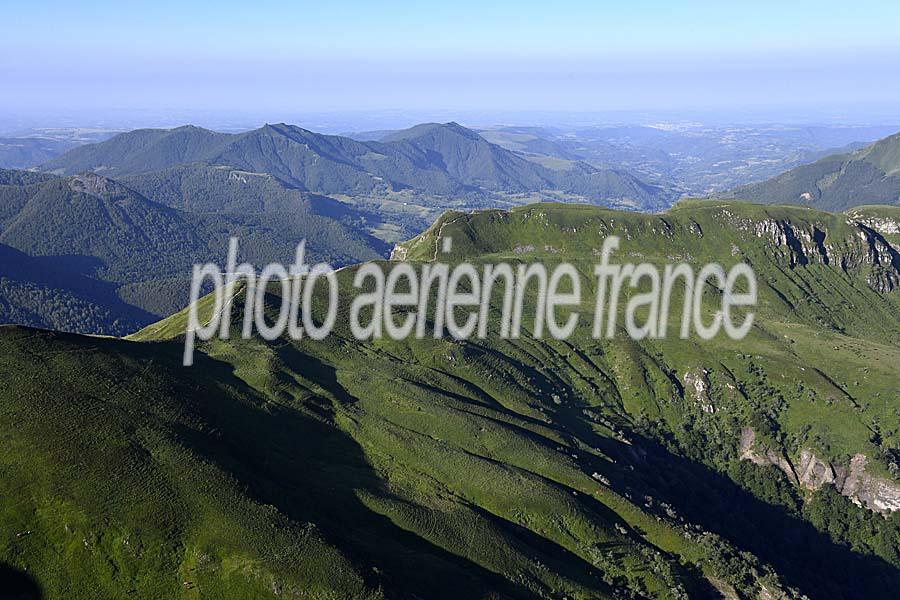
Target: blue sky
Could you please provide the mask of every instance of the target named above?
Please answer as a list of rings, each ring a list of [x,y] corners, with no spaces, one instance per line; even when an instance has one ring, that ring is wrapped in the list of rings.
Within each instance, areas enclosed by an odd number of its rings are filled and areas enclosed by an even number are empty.
[[[0,107],[7,110],[154,108],[293,110],[447,109],[590,111],[636,109],[770,109],[803,107],[871,110],[898,105],[900,93],[900,2],[883,0],[831,1],[682,2],[469,1],[443,2],[261,2],[142,3],[108,2],[18,2],[5,6],[0,32]]]

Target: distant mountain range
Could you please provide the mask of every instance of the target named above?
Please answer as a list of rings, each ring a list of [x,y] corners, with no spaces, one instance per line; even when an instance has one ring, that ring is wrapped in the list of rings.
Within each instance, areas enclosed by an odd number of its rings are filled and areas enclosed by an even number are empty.
[[[664,189],[643,183],[625,172],[596,169],[580,162],[567,170],[551,170],[488,142],[475,133],[455,123],[422,125],[393,134],[384,142],[359,142],[346,137],[322,135],[289,125],[269,125],[241,134],[225,134],[190,126],[166,130],[140,130],[119,134],[103,142],[80,146],[45,164],[41,172],[0,170],[0,243],[9,259],[0,269],[0,320],[85,333],[124,334],[185,306],[191,264],[224,257],[230,235],[242,238],[242,258],[258,265],[291,259],[295,244],[306,238],[312,260],[324,260],[336,266],[387,256],[391,241],[417,233],[447,207],[475,208],[526,202],[545,192],[570,200],[625,204],[634,208],[663,207],[670,199]],[[322,194],[344,197],[344,203]]]
[[[685,195],[704,196],[775,176],[785,171],[835,153],[852,151],[900,129],[894,126],[723,125],[691,123],[663,123],[654,125],[603,125],[576,127],[528,127],[510,126],[479,130],[480,134],[488,140],[543,164],[550,165],[582,160],[598,168],[625,168],[642,179],[660,183]]]
[[[531,173],[518,184],[500,176],[498,186],[481,188],[483,180],[458,180],[452,183],[453,195],[512,193],[512,189],[542,188],[528,199],[573,200],[562,196],[572,193],[589,201],[641,209],[662,209],[648,200],[648,191],[629,181],[630,175],[645,183],[664,188],[670,200],[685,195],[709,195],[778,175],[787,170],[833,154],[852,151],[898,130],[897,126],[872,126],[716,125],[663,123],[654,125],[534,126],[504,126],[473,130],[483,139],[556,173]],[[22,131],[0,140],[0,168],[30,168],[53,161],[72,147],[108,140],[116,131],[84,128],[44,129]],[[362,188],[389,189],[391,185],[422,194],[444,194],[449,187],[445,176],[436,180],[420,172],[421,182],[403,178],[392,165],[387,179],[362,158],[356,166],[384,181],[367,182]],[[410,133],[429,136],[437,124],[425,124],[400,132],[393,130],[370,131],[320,138],[348,138],[365,145],[387,143],[408,138]],[[129,142],[118,146],[123,155],[115,161],[117,169],[140,170],[173,163],[165,160],[157,164],[141,161],[154,155],[154,150],[142,156],[133,153]],[[216,159],[216,142],[207,147],[202,139],[192,150],[191,143],[168,157],[173,160],[206,161]],[[139,130],[128,136],[140,148],[168,130]],[[605,177],[579,182],[591,168],[607,172]],[[331,193],[311,175],[312,192]],[[243,134],[208,134],[192,136],[233,139]],[[341,191],[359,188],[339,182]],[[324,147],[322,139],[312,146]],[[85,159],[84,167],[89,169],[91,161]],[[573,171],[563,177],[558,171]],[[476,193],[466,187],[472,182]]]
[[[854,152],[829,156],[810,164],[798,167],[769,180],[736,188],[723,196],[769,204],[799,204],[830,211],[842,211],[855,206],[874,204],[900,205],[900,134],[895,134]]]
[[[446,208],[472,208],[523,203],[550,192],[553,198],[625,204],[634,208],[665,206],[670,199],[666,190],[642,182],[625,172],[597,169],[580,163],[565,171],[546,168],[489,142],[457,123],[421,125],[392,135],[384,142],[359,142],[346,137],[323,135],[288,125],[269,125],[241,134],[220,133],[188,125],[169,130],[146,129],[123,133],[99,143],[80,146],[42,166],[42,172],[0,171],[0,197],[3,201],[0,242],[30,258],[57,257],[64,262],[78,259],[75,274],[98,280],[98,293],[86,296],[62,278],[40,275],[35,282],[12,273],[4,274],[6,306],[0,313],[0,320],[88,333],[125,333],[185,305],[191,264],[224,257],[228,236],[240,235],[245,259],[259,265],[290,259],[295,243],[307,238],[311,257],[338,265],[387,256],[392,241],[416,234]],[[45,309],[23,316],[22,308],[39,290],[54,302],[30,302]],[[76,301],[92,308],[76,311],[66,308]],[[322,194],[343,197],[344,203]]]
[[[239,134],[223,134],[191,126],[167,130],[139,130],[119,135],[105,142],[82,146],[41,166],[46,171],[67,176],[90,170],[113,178],[159,170],[187,163],[225,165],[250,172],[269,173],[290,186],[315,193],[343,195],[388,194],[406,190],[425,195],[497,194],[508,195],[534,193],[573,196],[582,201],[644,209],[662,208],[674,199],[671,190],[644,182],[624,170],[597,168],[578,161],[561,169],[551,169],[487,141],[473,131],[451,122],[446,124],[425,124],[387,135],[382,141],[358,141],[346,137],[318,134],[292,125],[276,124]]]

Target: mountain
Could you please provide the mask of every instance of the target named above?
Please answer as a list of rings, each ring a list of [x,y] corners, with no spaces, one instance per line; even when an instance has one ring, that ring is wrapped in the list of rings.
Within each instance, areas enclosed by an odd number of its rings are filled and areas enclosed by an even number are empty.
[[[240,237],[242,259],[260,265],[292,259],[297,242],[307,238],[311,260],[325,260],[338,266],[384,255],[387,247],[364,230],[360,214],[342,203],[284,187],[271,176],[197,165],[136,176],[132,187],[90,172],[63,178],[39,173],[0,171],[0,242],[6,253],[0,273],[0,321],[52,327],[69,331],[123,335],[187,305],[191,265],[224,257],[230,235]],[[133,188],[142,189],[161,201],[154,201]]]
[[[212,166],[202,163],[190,163],[154,171],[118,177],[118,181],[166,206],[193,213],[223,213],[239,215],[251,213],[289,212],[308,207],[320,214],[336,217],[353,217],[356,213],[353,207],[328,197],[309,193],[287,185],[269,173],[246,171],[224,166]]]
[[[574,162],[558,169],[547,168],[486,140],[473,131],[452,122],[444,125],[424,124],[386,136],[382,141],[414,149],[449,173],[454,179],[472,187],[501,191],[505,190],[519,193],[547,189],[553,189],[587,197],[648,208],[665,193],[661,188],[644,183],[623,170],[597,169],[582,162]]]
[[[181,163],[203,161],[216,154],[235,136],[230,134],[223,134],[192,126],[185,126],[169,130],[159,129],[141,129],[116,135],[106,141],[80,146],[42,166],[43,170],[63,175],[73,175],[81,172],[92,171],[109,176],[164,169]]]
[[[574,163],[561,169],[548,168],[484,140],[478,134],[455,123],[439,124],[431,123],[387,135],[382,141],[358,141],[345,137],[318,134],[295,126],[275,124],[241,134],[221,134],[191,126],[167,130],[140,130],[122,134],[102,143],[80,147],[42,166],[45,171],[67,175],[89,170],[116,177],[169,168],[181,164],[199,162],[270,174],[299,189],[322,194],[361,195],[383,195],[405,191],[443,197],[462,194],[518,194],[529,193],[570,194],[584,201],[648,208],[664,206],[673,195],[662,187],[645,183],[624,171],[594,168],[584,163]]]
[[[896,134],[853,152],[825,157],[811,164],[798,167],[769,180],[736,188],[724,196],[761,203],[780,204],[799,204],[830,211],[843,211],[855,206],[877,204],[900,205],[900,134]]]
[[[473,131],[463,127],[456,123],[451,122],[446,124],[428,123],[390,134],[381,140],[385,143],[400,148],[408,155],[417,156],[420,160],[434,165],[465,186],[500,191],[521,192],[553,188],[555,183],[547,172],[534,168],[534,164],[517,155],[489,142]]]
[[[747,338],[681,339],[594,339],[584,319],[567,340],[536,339],[528,318],[521,338],[358,340],[350,333],[348,312],[356,266],[339,272],[342,301],[334,333],[324,340],[216,339],[199,345],[194,367],[181,367],[186,312],[176,314],[124,340],[88,337],[17,327],[0,327],[0,496],[4,497],[0,562],[18,579],[58,596],[320,598],[892,598],[900,581],[900,422],[896,413],[900,209],[875,206],[839,216],[808,209],[719,202],[685,202],[658,216],[550,203],[500,210],[448,214],[394,253],[418,270],[452,236],[452,250],[441,259],[481,265],[501,261],[571,262],[584,275],[583,290],[592,290],[591,267],[606,235],[622,237],[613,262],[752,264],[760,285],[756,320]],[[197,304],[202,316],[213,308],[210,295]],[[274,310],[279,299],[275,287],[266,295]],[[720,291],[711,287],[703,302],[715,302]]]

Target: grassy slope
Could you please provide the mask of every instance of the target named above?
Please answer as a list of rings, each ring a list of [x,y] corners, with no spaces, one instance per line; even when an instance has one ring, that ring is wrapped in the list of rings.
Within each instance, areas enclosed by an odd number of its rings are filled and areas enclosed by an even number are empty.
[[[604,234],[623,235],[622,260],[751,261],[762,282],[759,324],[745,341],[592,341],[584,324],[568,342],[517,340],[416,340],[357,343],[350,338],[344,305],[335,334],[325,342],[236,340],[208,343],[193,369],[179,367],[184,312],[132,336],[143,343],[94,339],[13,328],[2,329],[3,482],[16,502],[4,504],[2,560],[32,573],[51,595],[61,589],[61,569],[85,590],[100,585],[112,596],[137,588],[144,595],[221,596],[330,587],[337,597],[380,593],[393,597],[608,597],[614,588],[652,597],[709,595],[712,581],[753,594],[760,588],[794,587],[814,598],[882,597],[898,583],[895,524],[820,493],[805,498],[773,470],[736,461],[739,428],[751,423],[765,442],[791,455],[808,446],[827,459],[864,451],[883,474],[882,447],[897,447],[896,385],[897,345],[896,292],[876,292],[865,283],[874,268],[849,259],[846,275],[835,264],[793,264],[798,257],[743,226],[771,220],[824,229],[834,252],[859,257],[845,218],[798,209],[687,203],[662,216],[638,215],[577,206],[536,206],[472,216],[449,215],[410,245],[410,259],[430,259],[441,235],[454,237],[452,259],[573,260],[585,269]],[[842,531],[824,529],[807,511],[832,504],[859,522]],[[683,384],[685,373],[707,369],[713,414]],[[852,535],[863,526],[885,546],[866,545]],[[882,433],[877,445],[871,438],[874,421]],[[143,554],[129,554],[139,538]],[[340,274],[348,287],[353,268]]]
[[[800,166],[768,180],[741,186],[726,195],[747,200],[752,202],[807,205],[821,210],[840,211],[867,204],[897,205],[900,201],[900,134],[895,134],[854,152],[826,157],[810,164]]]

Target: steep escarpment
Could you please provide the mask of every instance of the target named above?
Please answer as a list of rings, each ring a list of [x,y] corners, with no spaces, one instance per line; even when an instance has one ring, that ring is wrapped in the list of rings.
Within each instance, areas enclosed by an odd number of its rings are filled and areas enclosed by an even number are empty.
[[[892,291],[900,285],[900,251],[884,236],[896,233],[898,223],[891,218],[880,218],[862,215],[848,214],[844,223],[834,216],[794,214],[793,218],[745,217],[725,208],[723,214],[729,222],[740,230],[753,235],[765,242],[765,248],[791,267],[813,263],[824,265],[836,265],[846,272],[863,273],[868,283],[874,290],[884,293]]]

